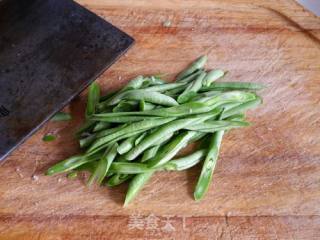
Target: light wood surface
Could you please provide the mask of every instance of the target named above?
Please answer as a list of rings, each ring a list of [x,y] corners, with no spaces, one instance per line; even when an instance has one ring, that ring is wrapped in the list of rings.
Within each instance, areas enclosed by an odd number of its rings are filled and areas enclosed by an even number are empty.
[[[307,240],[320,239],[320,39],[320,19],[308,12],[292,0],[231,0],[227,1],[193,0],[182,1],[174,0],[157,1],[153,0],[82,0],[77,1],[136,38],[136,44],[131,50],[98,79],[105,92],[121,87],[132,77],[139,74],[168,73],[169,80],[192,60],[202,54],[209,54],[208,68],[217,67],[230,70],[226,80],[261,82],[269,87],[260,92],[264,99],[264,106],[248,114],[254,125],[243,130],[234,130],[224,138],[221,155],[210,190],[203,201],[195,202],[191,195],[200,169],[196,168],[180,173],[157,173],[133,203],[127,208],[121,207],[127,185],[114,189],[94,187],[90,189],[84,185],[85,175],[74,181],[66,179],[65,175],[50,177],[42,175],[46,168],[56,162],[79,151],[77,144],[72,135],[82,121],[86,91],[66,108],[75,118],[72,122],[48,123],[11,155],[0,168],[0,240],[33,239],[225,239],[303,239]],[[45,133],[55,133],[58,137],[56,141],[48,143],[41,140]],[[169,28],[162,25],[167,19],[173,22]]]

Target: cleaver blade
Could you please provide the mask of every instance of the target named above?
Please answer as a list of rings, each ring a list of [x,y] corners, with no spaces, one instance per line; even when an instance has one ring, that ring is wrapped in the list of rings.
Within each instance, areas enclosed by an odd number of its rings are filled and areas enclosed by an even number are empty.
[[[133,44],[134,40],[128,35],[88,10],[71,0],[0,0],[0,162],[14,149],[26,139],[84,89],[113,63]]]

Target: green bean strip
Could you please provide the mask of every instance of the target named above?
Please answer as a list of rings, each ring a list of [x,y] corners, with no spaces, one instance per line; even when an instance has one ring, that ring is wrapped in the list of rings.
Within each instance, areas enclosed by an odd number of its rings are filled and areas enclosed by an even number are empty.
[[[171,160],[181,149],[185,147],[190,140],[196,133],[195,131],[188,131],[180,134],[174,138],[168,143],[159,149],[159,154],[157,155],[153,158],[149,160],[148,161],[148,166],[154,168],[162,165]]]
[[[136,131],[130,132],[117,137],[110,141],[105,143],[98,147],[93,150],[88,149],[86,155],[91,155],[102,150],[108,146],[114,143],[122,140],[128,138],[137,134],[143,133],[146,130],[140,130]]]
[[[107,185],[107,186],[112,187],[114,187],[121,184],[122,183],[132,178],[135,175],[129,174],[131,175],[127,174],[117,174],[113,175],[109,180],[108,178]]]
[[[166,91],[175,89],[186,85],[186,83],[182,82],[178,83],[170,83],[159,85],[154,86],[142,89],[144,90],[154,92],[164,92]]]
[[[123,100],[119,102],[112,110],[112,112],[121,112],[134,111],[138,109],[138,102],[134,101],[131,101]]]
[[[118,146],[117,150],[120,155],[122,155],[126,153],[127,152],[132,149],[135,144],[135,140],[142,134],[140,134],[139,133],[135,135],[126,139]]]
[[[154,157],[157,153],[157,152],[161,146],[171,139],[174,134],[173,132],[163,138],[153,145],[143,153],[143,155],[141,159],[141,162],[144,162]]]
[[[187,77],[194,72],[199,69],[203,68],[205,64],[207,61],[207,56],[203,55],[197,59],[188,66],[188,68],[183,71],[177,76],[176,81],[178,82],[182,80],[182,79]]]
[[[184,128],[190,125],[191,125],[205,121],[205,117],[192,117],[194,118],[189,118],[177,120],[165,124],[159,128],[154,132],[142,140],[142,142],[129,151],[124,157],[130,161],[134,159],[138,156],[144,151],[164,138],[168,135],[176,131]]]
[[[202,87],[200,91],[206,91],[217,90],[221,91],[240,90],[260,90],[264,88],[265,86],[261,84],[256,83],[244,82],[215,82],[208,86]]]
[[[145,151],[144,151],[143,155],[141,159],[141,162],[145,162],[152,158],[156,155],[158,151],[161,146],[162,145],[156,145],[150,148]]]
[[[99,103],[100,93],[100,88],[98,84],[94,82],[89,87],[88,98],[86,112],[86,117],[88,117],[95,113],[97,104]]]
[[[124,207],[128,205],[135,197],[141,190],[146,183],[151,177],[153,175],[154,171],[150,171],[148,172],[139,174],[135,176],[132,180],[129,185],[124,204]]]
[[[261,98],[257,96],[256,99],[249,101],[246,102],[234,107],[227,110],[222,113],[222,119],[224,119],[232,115],[236,114],[241,113],[246,110],[249,109],[253,108],[257,106],[262,103],[262,99]]]
[[[108,122],[98,122],[95,126],[92,131],[94,132],[98,132],[102,130],[104,130],[110,128],[111,124]]]
[[[59,112],[55,114],[50,120],[51,121],[67,121],[72,120],[72,118],[71,114],[63,112]]]
[[[174,171],[182,171],[190,168],[194,166],[200,162],[205,156],[207,152],[208,151],[204,149],[200,149],[191,154],[188,155],[180,158],[174,159],[165,164],[164,167],[165,170]]]
[[[98,164],[98,161],[90,161],[92,162],[88,162],[81,165],[73,169],[73,170],[78,171],[87,171],[91,173],[92,174],[95,170]]]
[[[66,172],[76,168],[80,166],[85,163],[97,160],[101,157],[101,153],[97,153],[89,157],[82,155],[76,155],[59,162],[47,170],[46,175],[52,175],[54,174]]]
[[[125,124],[115,127],[103,130],[98,132],[94,134],[96,137],[97,138],[106,137],[104,136],[110,135],[128,126],[128,124]]]
[[[101,121],[105,119],[115,118],[116,117],[143,116],[147,116],[170,117],[182,117],[190,115],[208,112],[212,110],[217,107],[215,106],[218,104],[211,106],[204,102],[190,102],[178,106],[166,108],[155,109],[147,111],[141,112],[129,112],[115,113],[95,114],[93,118],[94,119]],[[222,111],[220,109],[216,109],[216,114],[218,114]],[[207,101],[211,99],[212,98],[208,99],[207,100]],[[212,114],[214,114],[213,111]]]
[[[94,128],[97,123],[96,121],[90,120],[86,120],[86,122],[80,127],[76,133],[76,136],[78,137],[82,136],[80,135],[86,132],[89,132]]]
[[[162,105],[167,106],[174,106],[178,105],[178,104],[174,98],[168,96],[158,92],[152,91],[147,91],[143,89],[141,90],[132,90],[124,92],[122,95],[118,95],[118,97],[113,99],[109,102],[109,105],[114,105],[119,103],[122,99],[133,100],[139,100],[137,101],[143,100],[150,103]]]
[[[187,77],[184,78],[179,81],[179,82],[188,83],[189,83],[195,80],[200,74],[204,72],[202,68],[199,69],[195,71],[195,72],[191,74]],[[183,91],[185,87],[184,85],[183,87],[181,87]],[[176,89],[174,89],[169,91],[175,92],[174,90]]]
[[[107,174],[108,171],[111,165],[117,154],[117,150],[118,144],[116,143],[107,148],[107,149],[100,159],[96,168],[92,175],[90,177],[88,181],[88,185],[90,186],[95,181],[100,185]]]
[[[93,134],[79,140],[79,144],[81,148],[83,148],[87,147],[95,141],[96,137],[94,134]]]
[[[135,174],[142,173],[150,171],[150,169],[146,164],[140,163],[122,162],[114,162],[111,164],[110,171],[119,174]]]
[[[194,193],[194,197],[196,201],[200,200],[203,198],[207,191],[211,182],[213,173],[217,160],[221,143],[224,132],[225,131],[218,131],[212,135],[207,155],[204,162],[201,173],[198,180]]]
[[[146,130],[162,125],[171,121],[175,119],[173,118],[165,118],[161,119],[145,120],[144,121],[133,123],[121,129],[120,130],[109,135],[96,140],[91,146],[88,150],[87,152],[90,152],[103,145],[125,134],[132,132],[136,132],[140,130]]]
[[[243,121],[224,121],[220,120],[216,121],[209,120],[199,124],[196,124],[185,127],[185,129],[189,130],[198,131],[209,130],[214,131],[218,131],[215,129],[222,130],[231,128],[244,127],[251,125],[247,122]]]
[[[103,122],[116,123],[127,123],[136,122],[140,121],[145,120],[159,119],[159,117],[153,116],[113,116],[109,117],[97,116],[98,117],[93,117],[90,119]]]
[[[182,94],[179,95],[177,99],[178,103],[184,103],[190,101],[190,99],[191,99],[197,95],[197,93],[201,88],[203,84],[203,81],[207,73],[203,72],[194,80],[196,81],[191,82],[187,87]]]
[[[212,83],[225,75],[225,72],[223,70],[217,69],[216,70],[212,70],[209,72],[207,74],[203,81],[203,86],[209,87]]]
[[[145,102],[144,100],[140,100],[139,105],[139,110],[141,111],[145,111],[154,109],[154,108],[157,106],[151,103]]]
[[[134,142],[134,146],[138,145],[143,139],[147,134],[147,132],[144,132],[137,138],[136,139]]]

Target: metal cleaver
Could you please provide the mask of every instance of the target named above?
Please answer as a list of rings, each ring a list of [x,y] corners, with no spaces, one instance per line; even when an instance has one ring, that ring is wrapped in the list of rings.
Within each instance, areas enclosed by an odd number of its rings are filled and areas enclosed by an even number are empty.
[[[132,38],[109,23],[71,0],[0,0],[0,162],[15,148],[20,144],[85,88],[123,54],[134,42]]]

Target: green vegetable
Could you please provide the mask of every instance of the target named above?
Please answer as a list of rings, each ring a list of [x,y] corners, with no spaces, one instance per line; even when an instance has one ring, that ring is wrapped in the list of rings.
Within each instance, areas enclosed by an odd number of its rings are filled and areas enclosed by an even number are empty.
[[[88,185],[92,185],[92,184],[95,180],[100,185],[107,174],[107,173],[111,165],[117,154],[117,150],[118,144],[116,143],[107,148],[107,149],[100,159],[97,166],[96,166],[95,170],[91,176],[90,177],[88,183]]]
[[[77,176],[77,172],[73,171],[74,172],[70,172],[67,176],[68,179],[75,179]]]
[[[48,134],[44,136],[43,136],[42,140],[46,142],[54,141],[56,138],[54,135]]]
[[[120,155],[122,155],[130,150],[135,145],[135,141],[140,135],[141,137],[141,134],[137,134],[133,136],[126,139],[118,146],[117,150]]]
[[[67,172],[69,178],[75,177],[78,171],[87,171],[91,173],[88,183],[89,186],[95,182],[104,186],[114,187],[130,180],[124,206],[130,203],[156,171],[182,171],[202,163],[202,169],[194,193],[194,199],[199,200],[205,196],[211,182],[222,140],[224,134],[235,128],[250,126],[246,119],[245,112],[261,104],[263,100],[254,92],[264,87],[260,84],[244,82],[216,82],[227,73],[218,69],[207,72],[204,67],[207,60],[207,56],[201,56],[178,75],[176,82],[168,83],[164,81],[158,76],[139,76],[130,81],[121,89],[100,97],[100,90],[97,84],[92,84],[89,89],[85,124],[77,131],[77,137],[84,154],[73,156],[62,161],[49,168],[46,174],[50,175]],[[182,157],[177,157],[184,148],[196,142],[193,146],[196,150]]]
[[[207,151],[205,149],[201,149],[199,150],[198,150],[193,153],[183,157],[169,161],[168,163],[164,165],[164,168],[167,170],[176,171],[180,171],[185,170],[194,166],[200,162],[205,156]]]
[[[100,153],[97,153],[91,156],[79,155],[77,155],[73,156],[62,161],[49,168],[46,173],[48,175],[52,175],[54,174],[66,172],[74,169],[86,163],[100,159],[101,155]]]
[[[182,133],[177,136],[171,141],[159,149],[159,154],[157,155],[153,158],[148,161],[148,166],[151,167],[157,167],[164,164],[173,158],[180,150],[186,146],[189,141],[196,133],[195,131],[188,131],[183,133]]]
[[[136,146],[128,152],[125,156],[125,158],[129,160],[133,160],[134,159],[144,151],[155,144],[168,135],[171,134],[176,131],[184,128],[190,125],[202,122],[204,121],[204,118],[194,117],[192,118],[177,120],[173,121],[163,125],[154,132],[145,138]]]
[[[221,143],[224,132],[225,131],[219,131],[213,134],[210,142],[209,149],[202,167],[202,171],[201,172],[195,189],[194,196],[195,200],[201,200],[207,192],[212,179],[213,172],[215,168],[218,156]]]
[[[114,162],[111,164],[110,171],[119,174],[135,174],[142,173],[150,171],[150,170],[146,164],[140,163],[121,162]]]
[[[256,83],[242,82],[215,82],[210,85],[211,86],[206,86],[202,88],[201,87],[201,91],[205,91],[216,90],[222,91],[239,90],[260,90],[264,88],[264,86],[260,84]]]
[[[98,122],[93,129],[93,132],[98,132],[102,130],[104,130],[110,128],[111,124],[112,123],[106,122]]]
[[[90,152],[102,145],[103,145],[127,133],[131,133],[136,132],[140,130],[147,130],[156,127],[174,120],[174,118],[164,118],[166,119],[161,119],[145,120],[140,122],[134,123],[116,132],[107,136],[101,138],[95,141],[88,150],[88,152]]]
[[[129,100],[135,100],[139,101],[141,100],[155,104],[157,104],[167,106],[174,106],[178,105],[177,101],[173,98],[158,92],[154,91],[148,91],[144,89],[140,89],[142,90],[130,90],[122,93],[112,99],[109,103],[109,105],[113,105],[117,104],[122,100],[124,99]]]
[[[99,103],[100,95],[100,88],[98,84],[94,82],[89,86],[88,101],[87,100],[86,116],[88,117],[95,113],[97,104]]]
[[[59,112],[55,114],[51,119],[51,121],[67,121],[72,119],[72,116],[68,113],[63,112]]]
[[[154,171],[150,171],[148,172],[139,174],[134,177],[130,183],[128,189],[125,200],[124,205],[125,206],[127,206],[135,197],[141,190],[143,187],[151,177],[153,175]]]
[[[219,69],[215,69],[217,70],[212,70],[209,72],[207,74],[203,81],[203,86],[207,86],[207,87],[211,85],[212,83],[225,75],[225,72]]]
[[[176,81],[180,81],[185,78],[187,77],[197,70],[203,68],[205,64],[207,61],[207,56],[203,55],[194,61],[188,68],[183,71],[177,76]]]
[[[178,100],[179,103],[183,103],[187,102],[191,99],[197,95],[197,93],[201,88],[203,84],[203,81],[207,73],[203,72],[194,80],[196,81],[191,82],[187,87],[182,94],[179,95],[177,100]]]
[[[112,176],[107,182],[107,186],[112,187],[114,187],[121,184],[122,183],[132,178],[133,176],[134,175],[124,174],[116,174]]]
[[[145,102],[144,100],[140,100],[139,106],[139,110],[141,111],[145,111],[154,109],[154,108],[157,106],[151,103]]]

